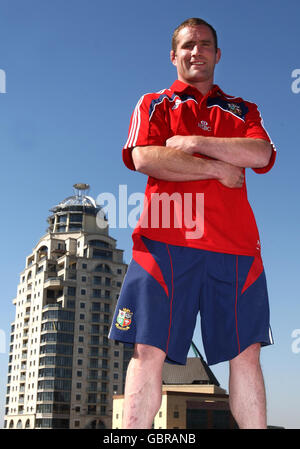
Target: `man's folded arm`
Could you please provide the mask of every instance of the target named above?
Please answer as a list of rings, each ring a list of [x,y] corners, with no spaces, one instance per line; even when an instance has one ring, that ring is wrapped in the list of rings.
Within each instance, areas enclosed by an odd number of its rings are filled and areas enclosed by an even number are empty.
[[[132,159],[136,170],[149,176],[167,181],[192,181],[210,179],[214,179],[218,180],[225,185],[233,188],[242,186],[244,179],[243,170],[230,164],[220,161],[197,158],[190,154],[188,154],[175,148],[160,146],[140,146],[132,149]]]
[[[250,168],[261,168],[267,166],[270,160],[272,152],[272,145],[265,140],[259,139],[239,137],[235,138],[208,137],[200,136],[174,136],[167,140],[167,145],[179,149],[188,154],[199,153],[213,158],[239,167]]]

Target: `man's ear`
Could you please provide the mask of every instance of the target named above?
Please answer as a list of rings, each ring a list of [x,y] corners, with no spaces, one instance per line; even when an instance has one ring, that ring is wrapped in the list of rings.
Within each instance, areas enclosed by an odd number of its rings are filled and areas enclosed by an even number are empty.
[[[219,47],[217,50],[216,60],[216,64],[220,61],[221,57],[221,51]]]
[[[177,66],[177,62],[176,55],[174,50],[171,50],[170,53],[170,59],[173,65],[176,66]]]

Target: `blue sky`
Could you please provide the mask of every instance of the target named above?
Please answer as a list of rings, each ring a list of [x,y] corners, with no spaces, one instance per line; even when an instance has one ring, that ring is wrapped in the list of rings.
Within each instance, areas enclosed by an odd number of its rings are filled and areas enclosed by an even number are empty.
[[[23,270],[26,257],[46,230],[46,219],[52,206],[73,193],[72,184],[85,181],[91,185],[90,194],[96,198],[101,192],[110,192],[118,196],[119,185],[127,185],[128,194],[144,191],[146,176],[127,170],[121,159],[121,149],[126,140],[130,116],[141,94],[169,87],[176,78],[176,72],[169,59],[171,33],[187,17],[202,17],[216,27],[223,56],[216,70],[215,81],[226,92],[258,103],[266,127],[278,150],[277,164],[268,175],[247,174],[248,196],[256,216],[262,243],[262,249],[269,290],[274,346],[263,349],[262,363],[267,391],[269,424],[299,429],[300,392],[299,388],[300,354],[292,351],[292,332],[300,327],[300,311],[298,287],[299,267],[299,190],[298,186],[300,95],[292,92],[292,71],[300,68],[299,51],[300,32],[298,23],[300,4],[297,0],[254,0],[250,3],[233,0],[204,2],[199,0],[179,1],[112,0],[108,2],[97,0],[0,0],[0,69],[6,73],[6,93],[0,93],[0,129],[2,222],[0,235],[2,255],[0,259],[1,285],[0,330],[6,334],[6,351],[0,354],[0,419],[3,415],[5,399],[10,322],[14,320],[14,307],[11,301],[16,295],[19,273]],[[130,262],[132,229],[111,229],[111,235],[118,240],[118,247],[124,249],[125,261]],[[223,387],[227,389],[228,367],[226,363],[212,368]],[[193,340],[202,349],[198,325]]]

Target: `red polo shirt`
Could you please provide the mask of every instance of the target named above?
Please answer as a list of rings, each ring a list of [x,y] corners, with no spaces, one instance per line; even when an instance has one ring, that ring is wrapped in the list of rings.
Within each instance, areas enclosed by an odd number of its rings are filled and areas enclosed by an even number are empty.
[[[208,180],[177,182],[171,182],[149,177],[145,192],[145,200],[143,212],[133,234],[141,234],[151,239],[177,245],[185,246],[232,254],[255,256],[260,254],[259,234],[251,207],[247,198],[246,184],[241,188],[228,188],[216,180]],[[135,170],[130,151],[136,146],[165,146],[167,139],[175,135],[195,135],[219,137],[236,137],[257,138],[272,142],[263,126],[261,117],[256,105],[241,98],[227,95],[215,84],[205,97],[195,88],[177,80],[170,88],[142,96],[136,106],[131,118],[128,139],[123,149],[123,160],[128,168]],[[275,161],[276,152],[274,147],[268,166],[253,170],[258,173],[265,173],[271,169]]]

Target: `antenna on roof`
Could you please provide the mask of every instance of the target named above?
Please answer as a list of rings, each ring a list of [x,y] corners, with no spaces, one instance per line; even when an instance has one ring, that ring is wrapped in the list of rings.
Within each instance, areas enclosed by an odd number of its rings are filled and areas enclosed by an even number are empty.
[[[203,358],[199,350],[196,346],[192,340],[191,347],[196,357],[199,357],[202,361],[203,359]]]

